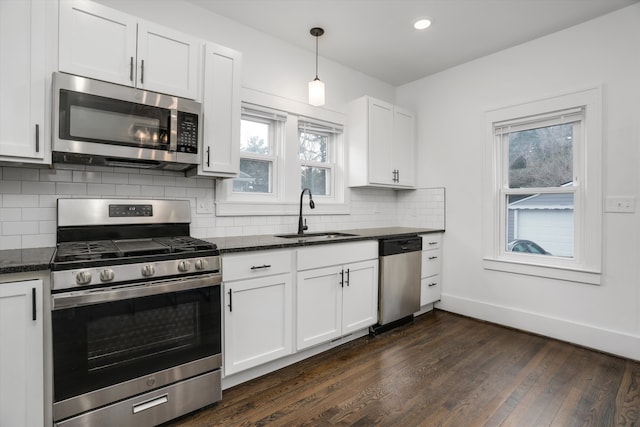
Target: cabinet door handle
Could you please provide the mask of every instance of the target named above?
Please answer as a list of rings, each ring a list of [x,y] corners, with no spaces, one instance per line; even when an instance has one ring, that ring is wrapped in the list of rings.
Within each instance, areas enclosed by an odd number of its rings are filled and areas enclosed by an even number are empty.
[[[207,149],[207,167],[210,167],[210,146],[208,146]]]
[[[141,60],[141,71],[140,69],[141,74],[140,83],[143,84],[144,84],[144,60],[145,59]]]
[[[349,286],[350,280],[350,269],[347,269],[347,274],[346,285]]]
[[[133,57],[134,56],[130,57],[130,81],[133,82],[134,80],[133,76],[134,64],[134,59]]]
[[[341,277],[340,282],[341,287],[344,287],[344,270],[341,270],[340,275],[341,273]]]
[[[232,289],[229,289],[228,291],[229,297],[229,301],[228,308],[229,306],[229,311],[232,312]]]
[[[35,150],[37,154],[39,151],[40,145],[39,147],[40,142],[39,141],[40,137],[39,124],[36,124],[35,127]]]
[[[432,256],[427,258],[430,260],[436,259],[439,257],[435,256]]]
[[[35,321],[37,320],[36,299],[36,287],[32,288],[32,320]]]
[[[253,266],[249,269],[253,270],[257,270],[262,269],[271,268],[271,265],[263,264],[265,265],[257,266]]]

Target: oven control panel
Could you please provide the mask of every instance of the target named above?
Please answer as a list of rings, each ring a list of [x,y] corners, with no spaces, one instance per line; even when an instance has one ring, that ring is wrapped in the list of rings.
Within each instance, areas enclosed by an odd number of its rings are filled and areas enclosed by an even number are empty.
[[[109,204],[109,217],[153,217],[153,209],[152,205],[148,204]]]

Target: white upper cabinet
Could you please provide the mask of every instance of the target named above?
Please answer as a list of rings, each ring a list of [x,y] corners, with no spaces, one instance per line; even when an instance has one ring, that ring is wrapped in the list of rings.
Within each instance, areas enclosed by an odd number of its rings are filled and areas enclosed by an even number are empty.
[[[47,135],[49,134],[45,112],[47,71],[46,66],[46,43],[47,39],[46,0],[3,1],[0,4],[0,77],[0,161],[50,163],[50,155]]]
[[[59,70],[65,72],[115,83],[192,99],[198,99],[198,73],[200,50],[200,43],[198,39],[152,23],[87,0],[60,0],[59,33]]]
[[[416,152],[414,115],[409,111],[380,100],[366,96],[349,103],[348,132],[349,162],[349,186],[354,187],[366,186],[373,187],[399,188],[415,188],[415,164]]]
[[[201,163],[198,167],[198,174],[202,175],[226,178],[238,176],[239,170],[240,136],[241,104],[240,99],[242,56],[240,52],[212,43],[206,43],[204,50],[203,102],[203,115],[204,119],[202,156]]]

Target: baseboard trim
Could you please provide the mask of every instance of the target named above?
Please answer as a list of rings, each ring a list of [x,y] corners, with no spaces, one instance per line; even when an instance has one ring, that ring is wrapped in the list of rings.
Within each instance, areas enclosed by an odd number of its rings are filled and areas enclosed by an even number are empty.
[[[545,336],[633,360],[640,361],[640,336],[620,332],[596,327],[592,325],[583,324],[564,319],[551,317],[540,314],[465,298],[443,293],[440,301],[435,304],[436,308],[485,321]]]

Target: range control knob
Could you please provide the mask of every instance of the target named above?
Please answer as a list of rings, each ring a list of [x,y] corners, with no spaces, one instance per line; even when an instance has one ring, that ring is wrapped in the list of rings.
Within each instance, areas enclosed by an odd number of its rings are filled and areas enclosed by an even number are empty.
[[[155,268],[153,265],[149,264],[143,266],[141,272],[144,277],[149,277],[154,275],[155,273]]]
[[[180,261],[178,265],[178,270],[181,272],[188,272],[191,266],[191,265],[190,261],[186,260],[182,260],[184,261]]]
[[[76,283],[79,285],[86,285],[90,283],[92,279],[91,272],[89,271],[81,271],[76,274],[75,279],[76,277]]]
[[[196,270],[205,270],[208,266],[208,261],[205,259],[197,259],[195,263],[195,266]]]
[[[105,269],[100,272],[100,280],[103,282],[108,282],[113,280],[115,276],[114,270],[110,269]]]

